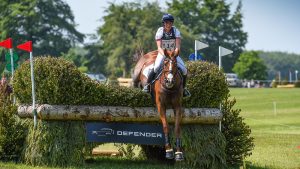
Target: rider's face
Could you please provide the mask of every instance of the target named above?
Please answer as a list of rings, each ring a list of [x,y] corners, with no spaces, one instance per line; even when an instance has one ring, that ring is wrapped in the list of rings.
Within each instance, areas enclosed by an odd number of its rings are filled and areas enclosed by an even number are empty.
[[[165,31],[170,31],[173,24],[173,22],[169,21],[165,21],[164,24],[164,28],[167,30]]]

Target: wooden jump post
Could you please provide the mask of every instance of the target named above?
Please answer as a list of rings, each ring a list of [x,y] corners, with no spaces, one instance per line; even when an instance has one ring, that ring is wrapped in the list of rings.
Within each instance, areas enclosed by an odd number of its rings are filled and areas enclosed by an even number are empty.
[[[42,104],[40,105],[36,105],[37,117],[42,120],[75,120],[94,121],[117,122],[160,122],[159,114],[154,107],[137,107],[133,108],[129,107],[113,106],[90,106],[58,105],[54,105]],[[222,114],[219,109],[215,108],[185,108],[182,118],[182,124],[193,124],[197,123],[202,124],[217,124],[222,118]],[[18,115],[22,118],[33,118],[32,109],[34,108],[30,105],[20,105],[18,108]],[[166,114],[169,121],[174,123],[174,114],[172,109],[168,109]]]
[[[122,86],[129,87],[133,86],[133,82],[132,78],[119,78],[117,79],[119,86]]]

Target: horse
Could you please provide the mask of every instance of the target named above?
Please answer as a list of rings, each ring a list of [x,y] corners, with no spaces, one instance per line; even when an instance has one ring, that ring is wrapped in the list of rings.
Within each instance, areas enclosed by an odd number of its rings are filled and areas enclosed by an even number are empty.
[[[151,93],[152,97],[155,102],[157,109],[159,113],[161,122],[163,127],[163,131],[165,136],[165,141],[166,159],[174,159],[174,151],[170,143],[169,136],[169,127],[166,116],[166,109],[170,107],[174,110],[175,116],[175,130],[176,144],[175,161],[181,161],[184,159],[181,144],[180,132],[181,132],[180,124],[181,118],[183,111],[182,107],[183,87],[182,78],[179,70],[177,66],[177,62],[176,57],[178,56],[178,52],[163,50],[166,57],[163,62],[162,71],[156,75],[156,79],[152,84],[150,88]],[[145,68],[150,65],[153,64],[158,53],[158,51],[152,51],[140,57],[134,69],[133,82],[135,87],[142,87],[146,85],[147,79],[142,73]]]

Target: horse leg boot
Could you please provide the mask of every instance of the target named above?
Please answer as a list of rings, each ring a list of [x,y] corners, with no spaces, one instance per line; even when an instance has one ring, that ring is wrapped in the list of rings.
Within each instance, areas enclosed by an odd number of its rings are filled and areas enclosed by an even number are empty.
[[[144,87],[142,91],[146,93],[149,93],[150,91],[150,83],[154,80],[155,74],[153,67],[152,69],[150,69],[148,76],[147,83]]]
[[[182,145],[181,147],[181,142],[180,138],[176,138],[176,146],[175,159],[176,161],[180,161],[184,160],[183,152],[181,150]]]
[[[191,95],[189,91],[186,87],[187,75],[182,75],[183,79],[183,91],[184,89],[183,93],[183,97],[190,97]]]
[[[167,159],[174,159],[174,152],[170,145],[169,136],[167,133],[165,136],[165,142],[166,156]]]

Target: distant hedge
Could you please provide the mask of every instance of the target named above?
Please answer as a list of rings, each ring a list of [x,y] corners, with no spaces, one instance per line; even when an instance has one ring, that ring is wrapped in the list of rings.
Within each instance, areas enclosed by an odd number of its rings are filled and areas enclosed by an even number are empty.
[[[295,86],[296,88],[300,88],[300,80],[299,80],[295,82]]]

